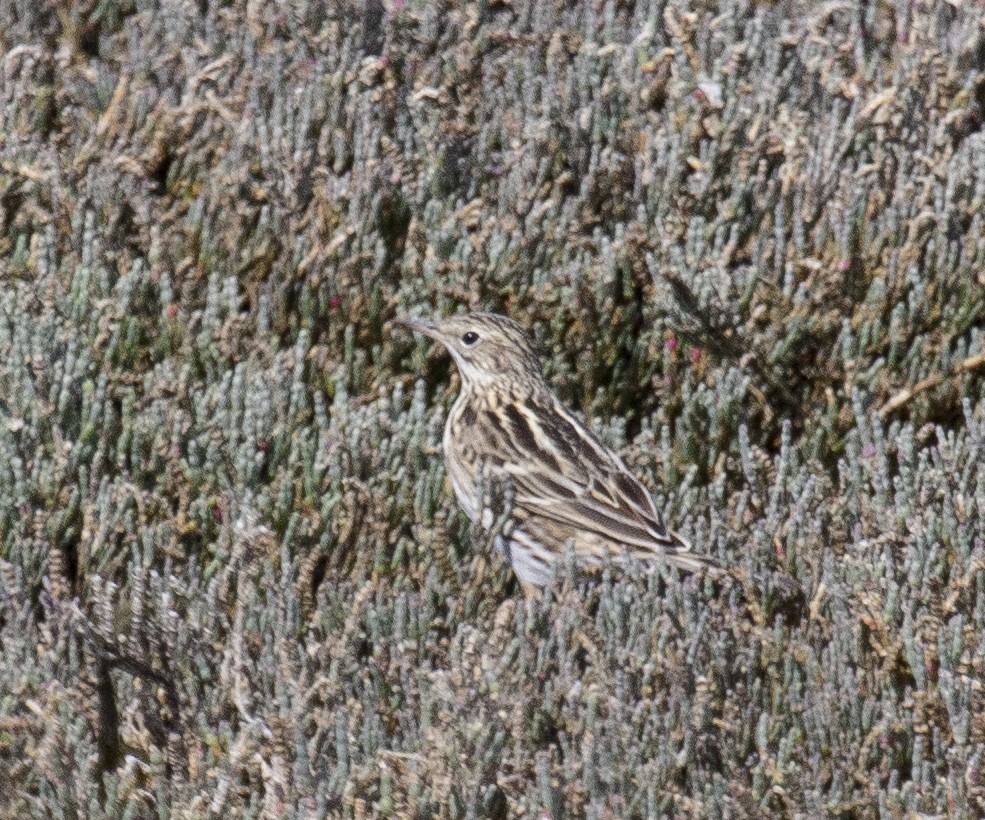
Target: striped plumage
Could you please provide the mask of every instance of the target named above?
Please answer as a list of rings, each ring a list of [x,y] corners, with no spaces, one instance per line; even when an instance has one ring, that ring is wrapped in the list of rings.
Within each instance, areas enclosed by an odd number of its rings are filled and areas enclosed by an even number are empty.
[[[563,556],[566,543],[572,542],[577,563],[583,566],[599,565],[607,553],[617,562],[625,555],[644,560],[666,559],[667,564],[686,571],[698,571],[715,565],[710,559],[691,552],[689,543],[666,528],[648,492],[620,459],[556,399],[541,374],[538,359],[523,328],[508,318],[491,314],[477,313],[435,321],[399,320],[402,324],[443,343],[450,351],[462,375],[462,389],[447,419],[443,442],[447,471],[457,498],[469,517],[489,529],[500,511],[480,509],[477,487],[481,473],[484,480],[508,480],[512,488],[512,526],[499,543],[527,592],[547,584],[553,563]]]

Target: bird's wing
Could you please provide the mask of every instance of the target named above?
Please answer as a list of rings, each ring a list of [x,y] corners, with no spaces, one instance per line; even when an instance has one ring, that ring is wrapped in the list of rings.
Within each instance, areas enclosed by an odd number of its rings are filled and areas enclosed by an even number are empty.
[[[514,487],[514,506],[522,514],[550,519],[577,541],[580,535],[599,536],[592,542],[612,543],[614,553],[622,546],[640,557],[662,552],[670,555],[689,551],[690,545],[676,534],[668,532],[649,494],[625,466],[619,457],[606,447],[579,421],[549,395],[537,401],[504,402],[487,418],[497,429],[492,432],[496,456],[494,470],[509,477]]]

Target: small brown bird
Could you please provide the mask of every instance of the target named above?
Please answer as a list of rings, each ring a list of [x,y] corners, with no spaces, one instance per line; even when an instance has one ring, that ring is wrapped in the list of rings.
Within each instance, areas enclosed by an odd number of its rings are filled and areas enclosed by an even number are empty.
[[[398,323],[442,343],[449,350],[461,374],[462,389],[447,419],[443,440],[447,471],[458,500],[471,520],[490,530],[501,511],[481,507],[480,483],[505,480],[512,488],[511,527],[505,528],[497,540],[528,596],[549,582],[552,566],[563,557],[566,544],[571,542],[578,566],[599,566],[607,554],[616,562],[627,556],[646,561],[665,559],[667,564],[692,573],[717,566],[712,559],[691,552],[690,543],[667,529],[648,492],[630,472],[620,457],[607,447],[554,396],[542,374],[537,355],[524,329],[511,319],[496,314],[475,313],[438,320],[398,319]]]

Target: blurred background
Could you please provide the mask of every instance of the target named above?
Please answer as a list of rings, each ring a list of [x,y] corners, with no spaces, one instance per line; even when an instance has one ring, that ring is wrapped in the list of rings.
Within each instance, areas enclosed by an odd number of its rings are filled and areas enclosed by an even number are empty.
[[[573,0],[349,1],[0,0],[0,817],[68,817],[981,817],[985,812],[985,419],[985,227],[985,10],[980,3],[909,0],[802,2]],[[460,512],[445,481],[439,439],[459,382],[446,355],[387,326],[396,314],[443,315],[468,308],[506,313],[532,330],[554,387],[644,479],[672,527],[748,579],[728,589],[614,571],[590,585],[562,573],[554,592],[528,611],[510,574]],[[778,578],[791,576],[804,592],[791,609]]]

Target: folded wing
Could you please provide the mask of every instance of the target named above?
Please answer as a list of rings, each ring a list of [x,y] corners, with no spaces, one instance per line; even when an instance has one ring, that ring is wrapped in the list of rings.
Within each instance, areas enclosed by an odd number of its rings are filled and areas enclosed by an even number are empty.
[[[690,545],[681,537],[667,530],[648,492],[628,470],[621,460],[548,394],[501,406],[492,418],[498,418],[497,429],[493,431],[497,456],[494,471],[508,477],[514,486],[514,508],[519,521],[541,518],[563,540],[572,539],[578,552],[590,552],[582,557],[601,559],[600,549],[617,558],[624,548],[635,557],[649,560],[664,554],[668,563],[691,572],[715,563],[709,559],[690,552]]]

